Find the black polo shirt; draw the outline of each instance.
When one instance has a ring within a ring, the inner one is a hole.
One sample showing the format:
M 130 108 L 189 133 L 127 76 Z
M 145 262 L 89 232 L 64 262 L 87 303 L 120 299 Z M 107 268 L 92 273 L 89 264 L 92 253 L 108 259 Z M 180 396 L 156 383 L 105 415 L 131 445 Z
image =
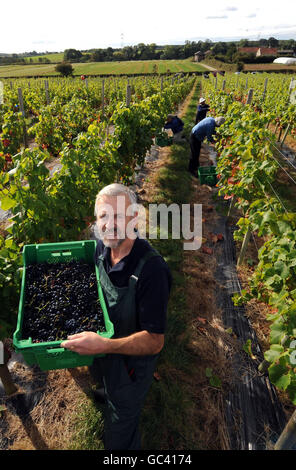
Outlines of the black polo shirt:
M 146 330 L 152 333 L 164 334 L 166 325 L 166 314 L 168 301 L 172 280 L 170 271 L 167 264 L 161 256 L 151 258 L 146 261 L 139 276 L 136 287 L 136 306 L 138 315 L 137 322 L 137 330 Z M 117 264 L 112 267 L 111 262 L 111 249 L 105 246 L 102 241 L 98 241 L 95 256 L 96 262 L 99 255 L 103 254 L 104 258 L 104 267 L 111 281 L 115 287 L 124 287 L 128 286 L 130 276 L 133 274 L 141 257 L 152 249 L 149 243 L 144 239 L 136 238 L 132 248 L 129 254 L 120 260 Z

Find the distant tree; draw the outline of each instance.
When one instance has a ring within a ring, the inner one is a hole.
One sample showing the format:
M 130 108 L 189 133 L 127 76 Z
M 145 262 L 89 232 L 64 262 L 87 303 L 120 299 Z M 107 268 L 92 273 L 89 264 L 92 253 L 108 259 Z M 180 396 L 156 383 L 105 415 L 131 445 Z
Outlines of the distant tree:
M 113 59 L 119 61 L 121 61 L 126 60 L 125 56 L 122 50 L 118 51 L 113 52 Z
M 79 60 L 82 56 L 82 55 L 81 51 L 74 49 L 66 49 L 64 52 L 64 61 L 67 62 L 72 62 L 79 61 Z
M 246 39 L 241 39 L 238 44 L 239 47 L 248 47 L 249 45 L 249 41 Z
M 206 50 L 210 50 L 213 45 L 213 42 L 209 39 L 207 39 L 203 42 L 201 42 L 201 46 L 200 50 L 203 52 L 208 51 Z
M 224 42 L 218 42 L 214 44 L 214 45 L 211 49 L 214 55 L 219 54 L 226 54 L 227 52 L 227 44 Z
M 72 75 L 74 70 L 72 64 L 68 62 L 62 62 L 58 64 L 57 64 L 55 68 L 55 70 L 61 74 L 63 76 L 68 76 Z
M 154 43 L 152 43 L 146 46 L 145 54 L 148 60 L 149 59 L 155 59 L 156 53 L 156 44 Z
M 169 46 L 165 46 L 163 52 L 160 57 L 162 59 L 178 59 L 182 57 L 183 53 L 182 46 L 168 45 Z
M 134 59 L 135 52 L 133 47 L 131 46 L 125 46 L 121 51 L 123 55 L 125 61 L 126 60 L 130 60 Z M 113 55 L 115 54 L 114 52 Z
M 278 42 L 280 42 L 279 47 L 280 45 L 281 49 L 288 50 L 295 50 L 296 46 L 296 41 L 292 39 L 290 40 L 282 40 Z
M 268 46 L 274 48 L 278 47 L 279 43 L 279 42 L 276 38 L 272 37 L 271 36 L 268 40 Z
M 236 71 L 240 72 L 243 71 L 244 67 L 244 63 L 240 61 L 238 61 L 236 65 Z
M 245 54 L 243 53 L 236 53 L 235 55 L 234 53 L 232 60 L 236 63 L 240 62 L 245 63 L 254 63 L 256 57 L 254 53 Z
M 91 61 L 96 62 L 102 62 L 104 59 L 106 55 L 105 50 L 101 49 L 96 49 L 91 55 Z
M 237 52 L 237 48 L 235 43 L 233 42 L 229 42 L 231 43 L 227 43 L 227 51 L 225 57 L 226 62 L 233 62 L 233 58 L 234 56 Z
M 107 61 L 111 61 L 113 60 L 113 56 L 114 50 L 112 47 L 109 47 L 105 50 L 106 54 L 105 60 Z
M 91 54 L 86 54 L 88 53 L 84 54 L 83 54 L 79 62 L 83 62 L 82 63 L 93 61 L 91 59 Z
M 197 51 L 201 50 L 201 47 L 198 46 L 199 43 L 187 41 L 185 41 L 185 44 L 183 48 L 184 54 L 184 58 L 187 58 L 193 56 Z

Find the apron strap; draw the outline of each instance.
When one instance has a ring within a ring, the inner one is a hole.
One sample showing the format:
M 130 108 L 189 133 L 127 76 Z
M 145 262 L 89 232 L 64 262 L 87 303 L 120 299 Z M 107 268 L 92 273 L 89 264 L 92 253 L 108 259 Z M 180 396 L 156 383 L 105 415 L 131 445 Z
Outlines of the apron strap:
M 135 288 L 136 285 L 141 272 L 143 267 L 147 260 L 148 260 L 153 257 L 159 257 L 161 256 L 157 250 L 153 249 L 145 253 L 145 254 L 140 260 L 136 268 L 134 273 L 130 276 L 129 281 L 129 287 L 134 288 Z M 104 262 L 104 258 L 103 254 L 98 255 L 98 260 Z
M 129 287 L 134 288 L 135 288 L 136 285 L 141 272 L 143 267 L 147 260 L 148 260 L 153 257 L 160 256 L 161 256 L 157 251 L 153 249 L 154 250 L 149 250 L 140 260 L 136 268 L 134 273 L 130 276 L 129 283 Z

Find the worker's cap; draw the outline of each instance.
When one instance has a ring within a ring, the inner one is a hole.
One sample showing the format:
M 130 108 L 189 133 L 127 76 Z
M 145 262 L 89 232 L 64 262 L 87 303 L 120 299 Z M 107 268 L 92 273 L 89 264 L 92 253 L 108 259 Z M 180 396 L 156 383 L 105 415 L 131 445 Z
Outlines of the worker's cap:
M 168 114 L 167 116 L 167 120 L 172 119 L 175 117 L 173 114 Z
M 225 121 L 225 118 L 223 117 L 219 117 L 215 118 L 216 127 L 217 125 L 218 127 L 222 125 Z
M 199 101 L 200 104 L 205 102 L 206 101 L 204 97 L 203 99 L 202 96 Z

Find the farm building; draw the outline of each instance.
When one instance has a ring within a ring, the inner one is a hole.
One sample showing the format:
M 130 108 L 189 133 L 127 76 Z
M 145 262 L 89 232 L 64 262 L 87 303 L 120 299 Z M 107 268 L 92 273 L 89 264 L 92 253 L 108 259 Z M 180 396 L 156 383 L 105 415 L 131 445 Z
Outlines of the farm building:
M 199 62 L 205 58 L 205 56 L 203 52 L 199 51 L 195 53 L 194 56 L 194 60 L 195 62 Z
M 248 54 L 255 54 L 256 57 L 265 56 L 270 56 L 268 55 L 276 56 L 278 55 L 278 51 L 277 48 L 263 47 L 241 47 L 237 49 L 239 53 Z

